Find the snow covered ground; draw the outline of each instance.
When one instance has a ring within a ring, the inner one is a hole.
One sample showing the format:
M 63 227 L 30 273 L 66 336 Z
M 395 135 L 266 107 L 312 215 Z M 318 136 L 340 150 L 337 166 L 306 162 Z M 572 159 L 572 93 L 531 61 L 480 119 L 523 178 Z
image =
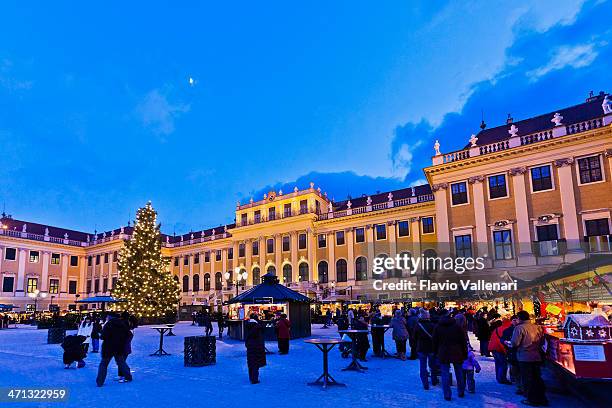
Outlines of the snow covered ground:
M 440 386 L 434 387 L 428 391 L 423 391 L 418 374 L 418 361 L 371 358 L 365 365 L 370 369 L 365 373 L 340 371 L 349 361 L 342 358 L 336 348 L 330 354 L 330 371 L 337 381 L 345 383 L 348 387 L 323 390 L 319 387 L 307 386 L 307 382 L 314 381 L 322 372 L 322 354 L 315 346 L 299 340 L 292 341 L 289 355 L 268 355 L 268 366 L 260 370 L 261 384 L 251 385 L 248 380 L 244 344 L 229 339 L 217 340 L 217 364 L 213 366 L 190 368 L 183 366 L 183 336 L 203 334 L 203 329 L 180 322 L 173 331 L 177 336 L 164 338 L 164 348 L 173 355 L 165 357 L 149 357 L 157 348 L 159 337 L 157 332 L 146 326 L 136 329 L 133 345 L 133 353 L 128 360 L 134 376 L 134 382 L 125 384 L 116 382 L 116 365 L 111 363 L 106 385 L 101 388 L 96 388 L 95 379 L 99 354 L 89 354 L 86 368 L 65 370 L 61 362 L 62 350 L 60 345 L 46 345 L 47 331 L 26 326 L 0 331 L 0 387 L 39 387 L 43 388 L 64 387 L 70 389 L 68 402 L 40 404 L 38 406 L 87 407 L 137 407 L 210 406 L 222 408 L 283 406 L 300 408 L 383 407 L 387 408 L 424 406 L 431 407 L 518 407 L 523 397 L 515 395 L 513 386 L 499 385 L 495 382 L 493 359 L 479 357 L 483 371 L 476 375 L 476 394 L 467 393 L 465 398 L 459 399 L 453 386 L 453 401 L 444 402 Z M 570 395 L 561 395 L 548 392 L 552 407 L 570 407 L 577 408 L 585 406 Z M 338 336 L 335 328 L 323 329 L 317 325 L 313 330 L 314 337 Z M 395 351 L 389 332 L 386 341 L 389 351 Z M 24 403 L 3 404 L 7 406 L 36 406 Z M 267 343 L 268 349 L 276 351 L 276 343 Z

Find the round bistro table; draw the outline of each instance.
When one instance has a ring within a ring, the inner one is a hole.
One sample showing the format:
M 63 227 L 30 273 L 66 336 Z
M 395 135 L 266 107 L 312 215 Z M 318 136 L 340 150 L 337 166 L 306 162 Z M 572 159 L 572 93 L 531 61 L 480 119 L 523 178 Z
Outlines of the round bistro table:
M 341 339 L 323 338 L 316 339 L 309 339 L 305 340 L 306 343 L 313 344 L 322 351 L 323 355 L 323 374 L 313 382 L 308 383 L 308 385 L 322 385 L 323 389 L 325 389 L 329 386 L 346 386 L 345 384 L 337 382 L 329 373 L 328 361 L 328 357 L 329 351 L 339 344 L 343 342 Z

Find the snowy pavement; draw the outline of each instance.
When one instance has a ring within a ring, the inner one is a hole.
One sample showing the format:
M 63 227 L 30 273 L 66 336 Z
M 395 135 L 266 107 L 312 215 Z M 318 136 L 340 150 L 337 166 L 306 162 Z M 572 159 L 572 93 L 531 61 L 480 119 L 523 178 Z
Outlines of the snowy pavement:
M 292 340 L 289 355 L 268 354 L 268 365 L 260 370 L 261 384 L 251 385 L 248 380 L 244 344 L 229 339 L 217 340 L 217 365 L 203 367 L 183 367 L 183 336 L 202 335 L 203 330 L 188 323 L 179 323 L 174 330 L 176 337 L 164 337 L 164 348 L 173 355 L 165 357 L 148 356 L 158 348 L 159 334 L 145 325 L 136 329 L 132 347 L 134 353 L 127 359 L 135 377 L 132 383 L 123 384 L 116 381 L 116 365 L 111 361 L 106 386 L 96 388 L 95 379 L 100 354 L 88 354 L 86 368 L 65 370 L 62 364 L 62 350 L 60 345 L 46 345 L 47 331 L 26 326 L 0 331 L 0 387 L 38 387 L 43 388 L 66 387 L 69 391 L 68 401 L 49 404 L 1 403 L 6 406 L 110 407 L 134 407 L 213 406 L 223 408 L 283 406 L 305 408 L 413 407 L 417 406 L 438 407 L 520 407 L 521 396 L 515 395 L 513 386 L 500 385 L 495 382 L 493 358 L 478 357 L 483 369 L 476 377 L 476 393 L 459 399 L 453 386 L 453 401 L 444 401 L 440 387 L 436 386 L 428 391 L 422 389 L 418 373 L 418 362 L 368 357 L 366 373 L 340 371 L 350 362 L 342 358 L 336 348 L 330 352 L 330 373 L 338 381 L 348 386 L 326 389 L 305 385 L 316 379 L 322 372 L 322 354 L 315 346 L 299 340 Z M 570 395 L 561 395 L 548 392 L 551 407 L 568 407 L 577 408 L 586 406 Z M 337 337 L 336 328 L 322 329 L 318 324 L 313 330 L 313 337 Z M 387 332 L 386 343 L 389 351 L 394 352 L 393 340 Z M 268 342 L 267 348 L 276 352 L 276 343 Z

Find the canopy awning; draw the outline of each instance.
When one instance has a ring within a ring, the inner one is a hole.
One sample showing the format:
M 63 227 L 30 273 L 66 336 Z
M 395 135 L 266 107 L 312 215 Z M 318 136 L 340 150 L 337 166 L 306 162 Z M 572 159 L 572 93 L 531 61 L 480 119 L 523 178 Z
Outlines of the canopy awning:
M 0 304 L 0 311 L 9 311 L 15 308 L 19 308 L 19 306 L 17 306 L 10 304 Z
M 125 302 L 125 299 L 115 298 L 112 296 L 94 296 L 89 298 L 81 299 L 77 300 L 76 303 L 114 303 Z
M 281 284 L 276 276 L 268 273 L 262 277 L 262 283 L 250 289 L 227 301 L 225 304 L 232 304 L 236 303 L 249 304 L 274 303 L 295 302 L 309 303 L 313 300 Z

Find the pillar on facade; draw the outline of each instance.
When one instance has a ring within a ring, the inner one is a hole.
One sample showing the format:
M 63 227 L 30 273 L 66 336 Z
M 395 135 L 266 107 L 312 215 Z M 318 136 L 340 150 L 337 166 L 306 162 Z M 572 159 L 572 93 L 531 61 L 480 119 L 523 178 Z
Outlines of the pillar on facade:
M 193 294 L 193 285 L 194 269 L 193 271 L 194 265 L 194 256 L 195 255 L 192 254 L 188 255 L 189 259 L 189 284 L 188 288 L 189 290 L 189 294 Z
M 61 254 L 61 267 L 60 290 L 60 297 L 65 297 L 68 291 L 68 270 L 69 256 L 66 254 Z
M 337 281 L 336 269 L 335 258 L 335 246 L 336 242 L 335 237 L 335 232 L 331 231 L 328 235 L 327 239 L 328 255 L 328 282 Z
M 21 247 L 18 251 L 18 268 L 17 281 L 16 296 L 25 296 L 24 286 L 25 282 L 26 257 L 26 250 Z
M 519 251 L 517 258 L 517 262 L 519 266 L 535 265 L 536 261 L 532 251 L 530 225 L 527 201 L 527 192 L 525 180 L 526 167 L 518 167 L 510 170 L 510 174 L 512 178 L 516 218 L 516 225 L 517 239 Z
M 355 268 L 354 245 L 354 233 L 353 228 L 347 228 L 345 230 L 347 242 L 347 281 L 353 284 L 355 281 Z
M 318 281 L 318 272 L 316 266 L 316 241 L 313 230 L 309 228 L 307 231 L 307 242 L 308 254 L 309 272 L 310 276 L 309 277 L 309 281 Z
M 299 233 L 293 230 L 290 234 L 291 246 L 290 251 L 291 257 L 292 277 L 291 281 L 297 281 L 298 271 L 298 237 Z
M 42 251 L 42 268 L 40 288 L 41 292 L 48 292 L 49 274 L 50 253 L 46 251 Z
M 421 257 L 421 227 L 420 225 L 421 221 L 420 217 L 414 217 L 410 219 L 410 232 L 412 240 L 412 247 L 411 254 L 413 258 L 417 258 Z M 415 262 L 412 263 L 413 266 L 410 272 L 413 275 L 420 275 L 421 269 L 421 265 L 419 262 L 418 268 L 415 264 Z
M 447 195 L 448 183 L 440 183 L 436 184 L 433 184 L 431 188 L 434 195 L 436 216 L 436 234 L 438 242 L 448 244 L 450 239 L 449 234 L 449 221 L 448 212 Z
M 87 267 L 87 258 L 83 256 L 79 256 L 79 285 L 78 293 L 82 295 L 86 293 L 86 287 L 87 273 L 86 275 Z
M 468 183 L 472 185 L 474 214 L 475 218 L 475 235 L 473 239 L 475 243 L 475 256 L 483 256 L 488 253 L 488 240 L 486 216 L 485 203 L 484 183 L 485 177 L 483 176 L 475 176 L 468 179 Z
M 275 234 L 274 237 L 275 262 L 276 274 L 278 276 L 282 276 L 282 266 L 281 268 L 282 260 L 282 235 L 280 234 Z
M 366 228 L 366 233 L 367 259 L 368 269 L 367 274 L 369 280 L 373 277 L 373 273 L 372 273 L 375 254 L 374 247 L 374 228 L 372 224 L 367 224 L 365 228 Z
M 389 251 L 389 255 L 391 258 L 395 258 L 397 254 L 397 234 L 396 230 L 397 230 L 396 226 L 397 222 L 395 221 L 389 221 L 388 223 L 387 221 L 388 233 Z
M 584 257 L 583 250 L 581 246 L 581 236 L 578 221 L 578 213 L 576 205 L 576 197 L 573 180 L 573 173 L 574 158 L 570 157 L 555 160 L 553 163 L 557 170 L 559 182 L 559 187 L 563 217 L 564 236 L 567 242 L 567 250 L 566 261 L 572 262 Z
M 244 241 L 245 249 L 245 265 L 247 272 L 247 281 L 249 285 L 253 285 L 252 266 L 252 241 L 250 240 L 246 240 Z

